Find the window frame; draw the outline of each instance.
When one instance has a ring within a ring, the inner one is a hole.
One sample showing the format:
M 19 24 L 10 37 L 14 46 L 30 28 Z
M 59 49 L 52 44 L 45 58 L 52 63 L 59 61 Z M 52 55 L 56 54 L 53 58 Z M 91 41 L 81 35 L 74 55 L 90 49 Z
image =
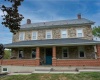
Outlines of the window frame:
M 79 32 L 77 31 L 80 30 L 82 31 L 82 36 L 80 37 L 84 37 L 83 30 L 82 28 L 78 28 L 80 29 L 76 29 L 76 36 L 80 38 L 78 35 Z
M 18 53 L 18 58 L 21 59 L 24 57 L 24 50 L 22 49 L 20 49 Z M 20 50 L 21 51 L 23 51 L 22 58 L 19 57 Z
M 66 29 L 62 29 L 61 31 L 61 38 L 68 38 L 68 31 Z M 62 36 L 63 34 L 62 35 L 63 31 L 67 32 L 66 33 L 66 37 L 64 37 Z
M 3 72 L 8 72 L 8 67 L 7 69 L 7 67 L 3 67 L 2 69 L 2 73 Z M 6 68 L 7 70 L 7 71 L 4 71 L 3 69 Z
M 22 41 L 25 40 L 25 32 L 20 32 L 19 33 L 19 41 Z M 22 33 L 23 33 L 23 39 L 21 40 L 20 37 Z
M 46 30 L 46 39 L 52 39 L 52 30 Z M 47 33 L 50 32 L 51 36 L 51 38 L 47 38 Z
M 81 58 L 86 58 L 85 50 L 83 46 L 79 46 L 81 47 L 78 47 L 78 57 Z M 80 51 L 83 51 L 84 53 L 84 57 L 80 57 Z
M 62 58 L 69 58 L 69 54 L 68 47 L 66 47 L 62 47 Z M 67 49 L 67 57 L 64 57 L 63 50 L 65 48 Z
M 32 40 L 37 40 L 38 34 L 38 32 L 36 31 L 32 31 Z M 33 39 L 33 33 L 36 32 L 36 39 Z

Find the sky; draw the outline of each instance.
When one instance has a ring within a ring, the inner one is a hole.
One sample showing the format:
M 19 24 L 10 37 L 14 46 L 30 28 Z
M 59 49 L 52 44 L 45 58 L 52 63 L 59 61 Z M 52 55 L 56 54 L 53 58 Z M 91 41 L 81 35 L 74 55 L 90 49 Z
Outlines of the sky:
M 23 0 L 25 1 L 21 3 L 23 4 L 19 7 L 19 13 L 23 15 L 24 17 L 24 18 L 21 23 L 22 24 L 26 24 L 26 20 L 29 19 L 31 19 L 32 23 L 43 22 L 49 21 L 62 20 L 75 19 L 77 18 L 77 14 L 81 13 L 82 17 L 82 18 L 86 18 L 95 22 L 96 23 L 92 26 L 99 26 L 100 24 L 100 0 Z M 12 34 L 9 30 L 9 29 L 5 27 L 1 24 L 2 20 L 1 14 L 2 16 L 3 14 L 1 10 L 0 11 L 0 43 L 5 44 L 7 44 L 12 42 Z M 11 3 L 3 0 L 0 0 L 0 5 L 5 4 L 3 5 L 10 6 L 11 6 Z

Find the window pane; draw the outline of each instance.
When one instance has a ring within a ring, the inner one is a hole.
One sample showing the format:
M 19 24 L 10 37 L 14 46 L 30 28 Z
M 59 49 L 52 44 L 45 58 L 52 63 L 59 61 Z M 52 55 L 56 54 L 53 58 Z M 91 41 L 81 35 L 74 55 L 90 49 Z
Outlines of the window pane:
M 21 49 L 19 52 L 19 58 L 22 58 L 23 56 L 23 51 Z
M 62 34 L 62 38 L 66 38 L 66 34 Z
M 67 53 L 63 53 L 63 57 L 68 57 Z
M 7 71 L 7 68 L 3 68 L 3 71 Z
M 47 39 L 51 39 L 52 37 L 52 33 L 53 32 L 50 31 L 46 32 L 46 37 Z
M 66 30 L 62 30 L 61 33 L 61 38 L 66 38 L 67 36 L 67 31 Z
M 67 52 L 67 49 L 63 49 L 63 52 Z
M 78 37 L 82 37 L 82 33 L 78 33 Z
M 32 58 L 35 58 L 36 56 L 36 49 L 33 49 L 32 52 Z
M 37 32 L 33 32 L 33 38 L 32 36 L 33 40 L 35 40 L 37 39 Z
M 50 39 L 51 37 L 51 35 L 47 35 L 47 38 Z
M 68 57 L 68 52 L 67 48 L 63 48 L 62 54 L 63 52 L 63 57 Z
M 82 29 L 78 29 L 77 32 L 77 37 L 83 37 L 83 30 Z
M 24 40 L 24 33 L 20 33 L 19 38 L 20 40 Z
M 84 52 L 82 51 L 80 51 L 80 57 L 84 57 Z

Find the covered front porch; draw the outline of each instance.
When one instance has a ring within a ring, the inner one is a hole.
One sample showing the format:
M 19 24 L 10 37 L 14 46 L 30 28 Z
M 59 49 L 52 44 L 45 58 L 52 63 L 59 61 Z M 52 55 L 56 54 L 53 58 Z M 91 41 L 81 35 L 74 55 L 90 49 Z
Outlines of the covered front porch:
M 99 59 L 98 57 L 99 55 L 97 51 L 99 49 L 96 49 L 97 47 L 93 45 L 81 45 L 79 46 L 53 46 L 37 47 L 24 47 L 16 48 L 12 48 L 11 55 L 11 59 L 4 60 L 3 58 L 0 63 L 0 64 L 5 65 L 21 65 L 25 66 L 27 65 L 34 66 L 45 65 L 60 66 L 91 66 L 89 65 L 93 66 L 97 65 L 98 67 L 100 64 L 98 63 Z
M 64 39 L 56 39 L 40 40 L 35 40 L 25 41 L 17 42 L 9 44 L 6 44 L 5 47 L 11 49 L 12 49 L 11 58 L 12 59 L 6 60 L 0 60 L 0 64 L 5 65 L 26 65 L 30 66 L 28 65 L 35 66 L 45 65 L 60 66 L 100 66 L 100 42 L 96 41 L 83 39 L 77 38 L 68 38 Z

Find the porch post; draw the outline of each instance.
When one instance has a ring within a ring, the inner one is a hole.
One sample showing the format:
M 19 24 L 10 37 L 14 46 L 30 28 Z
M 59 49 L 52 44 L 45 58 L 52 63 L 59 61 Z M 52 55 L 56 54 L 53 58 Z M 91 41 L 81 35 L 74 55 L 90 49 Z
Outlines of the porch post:
M 40 48 L 38 47 L 36 47 L 36 66 L 39 66 L 40 64 Z
M 100 59 L 100 45 L 98 45 L 96 46 L 97 50 L 97 58 Z
M 52 53 L 52 65 L 55 66 L 56 66 L 56 60 L 57 62 L 56 57 L 56 46 L 53 46 Z

